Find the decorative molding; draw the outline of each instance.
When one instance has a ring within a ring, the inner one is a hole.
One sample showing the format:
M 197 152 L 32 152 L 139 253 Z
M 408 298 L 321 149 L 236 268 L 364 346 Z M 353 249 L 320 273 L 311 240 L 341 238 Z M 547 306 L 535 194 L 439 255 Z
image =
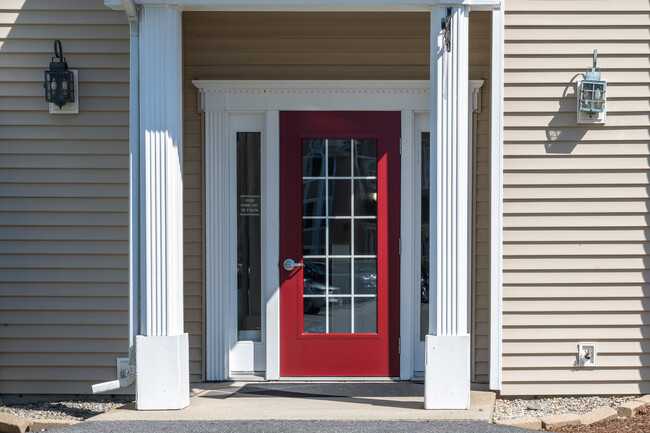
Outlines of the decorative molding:
M 182 168 L 182 104 L 177 102 L 182 100 L 181 47 L 181 15 L 179 10 L 172 7 L 144 7 L 141 13 L 140 106 L 140 207 L 141 295 L 141 333 L 147 336 L 173 336 L 183 334 L 183 191 Z
M 260 112 L 272 110 L 301 110 L 305 111 L 322 110 L 377 111 L 428 110 L 429 100 L 428 80 L 379 80 L 371 81 L 349 80 L 337 80 L 253 81 L 196 80 L 192 83 L 201 91 L 201 106 L 203 110 Z
M 278 0 L 274 1 L 262 0 L 136 0 L 135 4 L 156 4 L 177 5 L 188 11 L 218 11 L 222 10 L 231 11 L 337 11 L 385 12 L 392 11 L 428 12 L 432 6 L 471 6 L 472 10 L 495 10 L 501 8 L 502 0 L 411 0 L 404 2 L 397 0 L 357 0 L 350 2 L 343 0 Z M 123 7 L 120 0 L 104 0 L 104 5 L 112 9 L 121 10 Z

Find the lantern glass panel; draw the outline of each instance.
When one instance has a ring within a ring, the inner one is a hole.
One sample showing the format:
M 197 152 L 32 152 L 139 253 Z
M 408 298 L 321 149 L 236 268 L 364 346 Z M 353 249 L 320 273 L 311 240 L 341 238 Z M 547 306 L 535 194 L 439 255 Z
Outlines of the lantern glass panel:
M 579 110 L 588 113 L 598 113 L 604 111 L 606 86 L 606 82 L 602 81 L 591 81 L 585 80 L 581 82 L 580 93 Z

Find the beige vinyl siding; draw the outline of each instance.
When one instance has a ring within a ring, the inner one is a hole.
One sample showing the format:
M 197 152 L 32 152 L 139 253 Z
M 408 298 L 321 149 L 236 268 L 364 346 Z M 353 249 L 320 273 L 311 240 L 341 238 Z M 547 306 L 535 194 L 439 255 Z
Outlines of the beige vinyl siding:
M 203 210 L 203 144 L 201 116 L 198 106 L 197 90 L 190 81 L 197 79 L 429 79 L 429 15 L 421 13 L 259 13 L 185 12 L 183 16 L 185 193 L 186 199 L 185 225 L 186 243 L 186 302 L 189 294 L 195 298 L 196 308 L 186 308 L 186 325 L 197 326 L 202 312 L 199 307 L 204 275 L 202 240 L 204 235 Z M 489 213 L 487 209 L 490 191 L 482 186 L 476 190 L 478 215 L 476 290 L 475 304 L 476 312 L 476 381 L 488 382 L 489 300 Z M 470 78 L 487 79 L 490 73 L 490 14 L 474 11 L 470 16 L 471 41 Z M 482 111 L 479 117 L 477 158 L 480 184 L 487 186 L 489 177 L 489 79 L 483 88 Z M 193 350 L 191 370 L 194 378 L 203 370 L 199 362 L 200 347 L 191 342 Z
M 204 172 L 202 120 L 199 114 L 198 94 L 190 95 L 184 93 L 183 110 L 183 133 L 184 211 L 184 309 L 185 332 L 189 333 L 190 361 L 190 382 L 203 381 L 205 377 L 203 368 L 204 350 L 204 282 L 204 240 L 205 236 L 204 223 L 204 197 L 203 180 Z
M 473 342 L 473 381 L 479 383 L 489 383 L 489 355 L 490 281 L 490 240 L 489 236 L 490 220 L 489 210 L 490 190 L 490 114 L 491 62 L 491 13 L 483 12 L 471 12 L 470 16 L 469 55 L 469 69 L 470 79 L 483 79 L 484 83 L 481 92 L 479 112 L 474 115 L 476 119 L 474 126 L 476 130 L 474 148 L 473 221 L 473 272 L 472 277 L 473 327 L 471 331 Z
M 88 394 L 92 383 L 115 378 L 116 357 L 127 355 L 128 345 L 128 101 L 129 32 L 124 14 L 105 9 L 101 0 L 18 1 L 4 0 L 0 6 L 0 394 Z M 44 98 L 43 79 L 53 53 L 53 39 L 61 39 L 69 68 L 79 70 L 79 93 L 80 115 L 50 115 Z
M 648 298 L 650 294 L 648 207 L 650 203 L 650 101 L 650 5 L 647 0 L 609 1 L 603 0 L 543 1 L 507 0 L 506 4 L 505 53 L 503 368 L 503 395 L 581 394 L 633 394 L 650 392 L 648 362 L 650 358 Z M 598 63 L 608 84 L 606 126 L 580 126 L 576 124 L 575 80 L 591 66 L 593 49 L 598 49 Z M 597 342 L 598 348 L 597 368 L 574 368 L 579 342 Z

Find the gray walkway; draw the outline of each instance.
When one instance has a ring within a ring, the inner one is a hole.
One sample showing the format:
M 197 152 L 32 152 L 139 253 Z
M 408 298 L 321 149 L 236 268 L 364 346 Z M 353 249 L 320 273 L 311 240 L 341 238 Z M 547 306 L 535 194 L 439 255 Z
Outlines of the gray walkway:
M 416 432 L 439 433 L 530 433 L 531 430 L 522 429 L 479 422 L 447 422 L 443 421 L 423 422 L 346 422 L 324 421 L 130 421 L 96 422 L 89 421 L 75 426 L 54 430 L 58 433 L 156 433 L 164 432 L 183 433 L 211 433 L 215 432 L 224 433 L 283 433 L 292 432 L 309 433 L 313 432 L 342 433 L 354 432 L 365 433 L 409 433 Z

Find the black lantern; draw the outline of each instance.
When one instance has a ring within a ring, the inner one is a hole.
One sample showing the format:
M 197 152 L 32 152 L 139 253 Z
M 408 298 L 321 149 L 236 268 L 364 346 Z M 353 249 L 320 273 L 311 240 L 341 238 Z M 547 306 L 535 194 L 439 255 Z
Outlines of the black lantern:
M 74 91 L 74 76 L 73 72 L 68 70 L 68 67 L 62 52 L 62 46 L 60 40 L 54 41 L 54 51 L 55 55 L 50 64 L 50 70 L 45 71 L 45 80 L 44 84 L 45 90 L 45 97 L 46 101 L 56 104 L 60 108 L 68 102 L 74 102 L 75 98 Z

